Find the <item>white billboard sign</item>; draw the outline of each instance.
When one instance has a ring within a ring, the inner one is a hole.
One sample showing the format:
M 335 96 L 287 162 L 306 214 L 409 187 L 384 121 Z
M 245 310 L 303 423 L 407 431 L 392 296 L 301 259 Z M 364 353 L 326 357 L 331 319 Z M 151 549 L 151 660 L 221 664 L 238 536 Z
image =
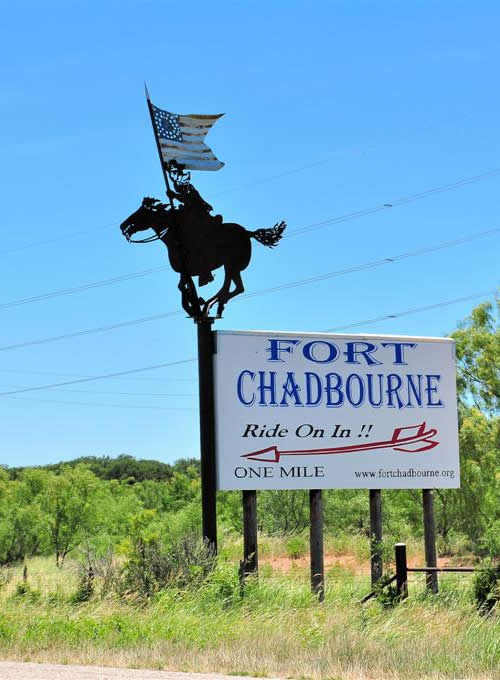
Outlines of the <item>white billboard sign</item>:
M 460 486 L 454 341 L 448 338 L 427 338 L 395 336 L 311 334 L 274 332 L 218 331 L 216 335 L 216 353 L 214 357 L 216 414 L 217 488 L 223 490 L 248 489 L 373 488 L 456 488 Z

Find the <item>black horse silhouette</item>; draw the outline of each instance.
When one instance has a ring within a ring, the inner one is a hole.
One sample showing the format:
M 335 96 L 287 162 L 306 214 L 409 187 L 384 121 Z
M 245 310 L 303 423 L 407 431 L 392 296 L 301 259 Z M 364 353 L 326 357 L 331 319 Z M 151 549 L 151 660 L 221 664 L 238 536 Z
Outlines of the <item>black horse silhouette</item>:
M 174 271 L 180 273 L 179 289 L 181 293 L 183 309 L 191 316 L 195 318 L 207 316 L 213 306 L 217 303 L 217 318 L 221 317 L 225 304 L 233 297 L 244 292 L 241 272 L 248 266 L 251 256 L 251 238 L 268 247 L 274 247 L 280 240 L 287 223 L 283 221 L 270 228 L 251 231 L 236 223 L 219 223 L 213 220 L 202 225 L 186 218 L 182 210 L 172 208 L 153 198 L 144 198 L 140 207 L 121 224 L 121 231 L 128 241 L 132 241 L 131 236 L 137 232 L 152 229 L 157 236 L 140 242 L 146 242 L 159 238 L 167 246 L 170 263 Z M 206 301 L 198 296 L 192 277 L 202 275 L 224 266 L 224 281 L 220 290 Z M 231 283 L 236 287 L 231 291 Z

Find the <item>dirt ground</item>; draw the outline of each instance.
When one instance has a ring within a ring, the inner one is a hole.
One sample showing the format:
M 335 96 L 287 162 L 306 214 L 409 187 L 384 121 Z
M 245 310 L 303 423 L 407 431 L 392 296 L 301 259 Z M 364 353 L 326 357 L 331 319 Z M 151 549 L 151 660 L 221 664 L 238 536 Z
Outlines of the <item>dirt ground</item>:
M 353 575 L 370 574 L 370 565 L 368 562 L 362 563 L 354 554 L 341 554 L 325 553 L 324 558 L 324 565 L 325 571 L 335 567 L 351 571 Z M 273 569 L 280 570 L 285 572 L 291 569 L 309 569 L 309 554 L 302 557 L 295 559 L 286 556 L 262 557 L 259 556 L 259 566 L 270 564 Z M 420 567 L 424 566 L 424 560 L 420 558 L 413 558 L 408 555 L 408 567 Z M 450 566 L 450 559 L 445 557 L 441 557 L 437 559 L 437 566 L 441 567 Z
M 0 661 L 0 680 L 228 680 L 228 676 L 213 674 L 207 674 L 172 672 L 145 670 L 134 670 L 84 666 L 4 662 Z M 230 676 L 230 680 L 249 680 L 245 677 Z

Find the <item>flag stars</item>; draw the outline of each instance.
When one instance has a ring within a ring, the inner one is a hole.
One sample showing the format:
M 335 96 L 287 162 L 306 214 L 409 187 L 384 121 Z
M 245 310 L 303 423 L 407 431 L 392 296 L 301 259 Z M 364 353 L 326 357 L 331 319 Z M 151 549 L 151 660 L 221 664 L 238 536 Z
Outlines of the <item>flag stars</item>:
M 179 117 L 166 111 L 153 107 L 155 123 L 160 137 L 173 141 L 183 142 L 183 138 L 179 124 Z

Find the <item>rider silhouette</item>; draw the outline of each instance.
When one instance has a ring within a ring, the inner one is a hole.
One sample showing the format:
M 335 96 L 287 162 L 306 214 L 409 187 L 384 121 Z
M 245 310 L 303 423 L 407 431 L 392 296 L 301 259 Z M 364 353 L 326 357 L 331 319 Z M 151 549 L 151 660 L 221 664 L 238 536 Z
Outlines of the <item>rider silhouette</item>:
M 190 182 L 190 173 L 185 171 L 184 167 L 175 161 L 170 161 L 168 168 L 169 175 L 173 183 L 175 191 L 170 189 L 166 192 L 169 198 L 178 200 L 182 207 L 178 207 L 179 213 L 187 224 L 196 224 L 198 234 L 201 243 L 206 242 L 210 243 L 213 227 L 219 227 L 222 223 L 222 216 L 218 215 L 214 216 L 209 214 L 214 208 L 204 200 L 196 189 Z M 214 280 L 210 268 L 199 274 L 199 285 L 202 286 Z

